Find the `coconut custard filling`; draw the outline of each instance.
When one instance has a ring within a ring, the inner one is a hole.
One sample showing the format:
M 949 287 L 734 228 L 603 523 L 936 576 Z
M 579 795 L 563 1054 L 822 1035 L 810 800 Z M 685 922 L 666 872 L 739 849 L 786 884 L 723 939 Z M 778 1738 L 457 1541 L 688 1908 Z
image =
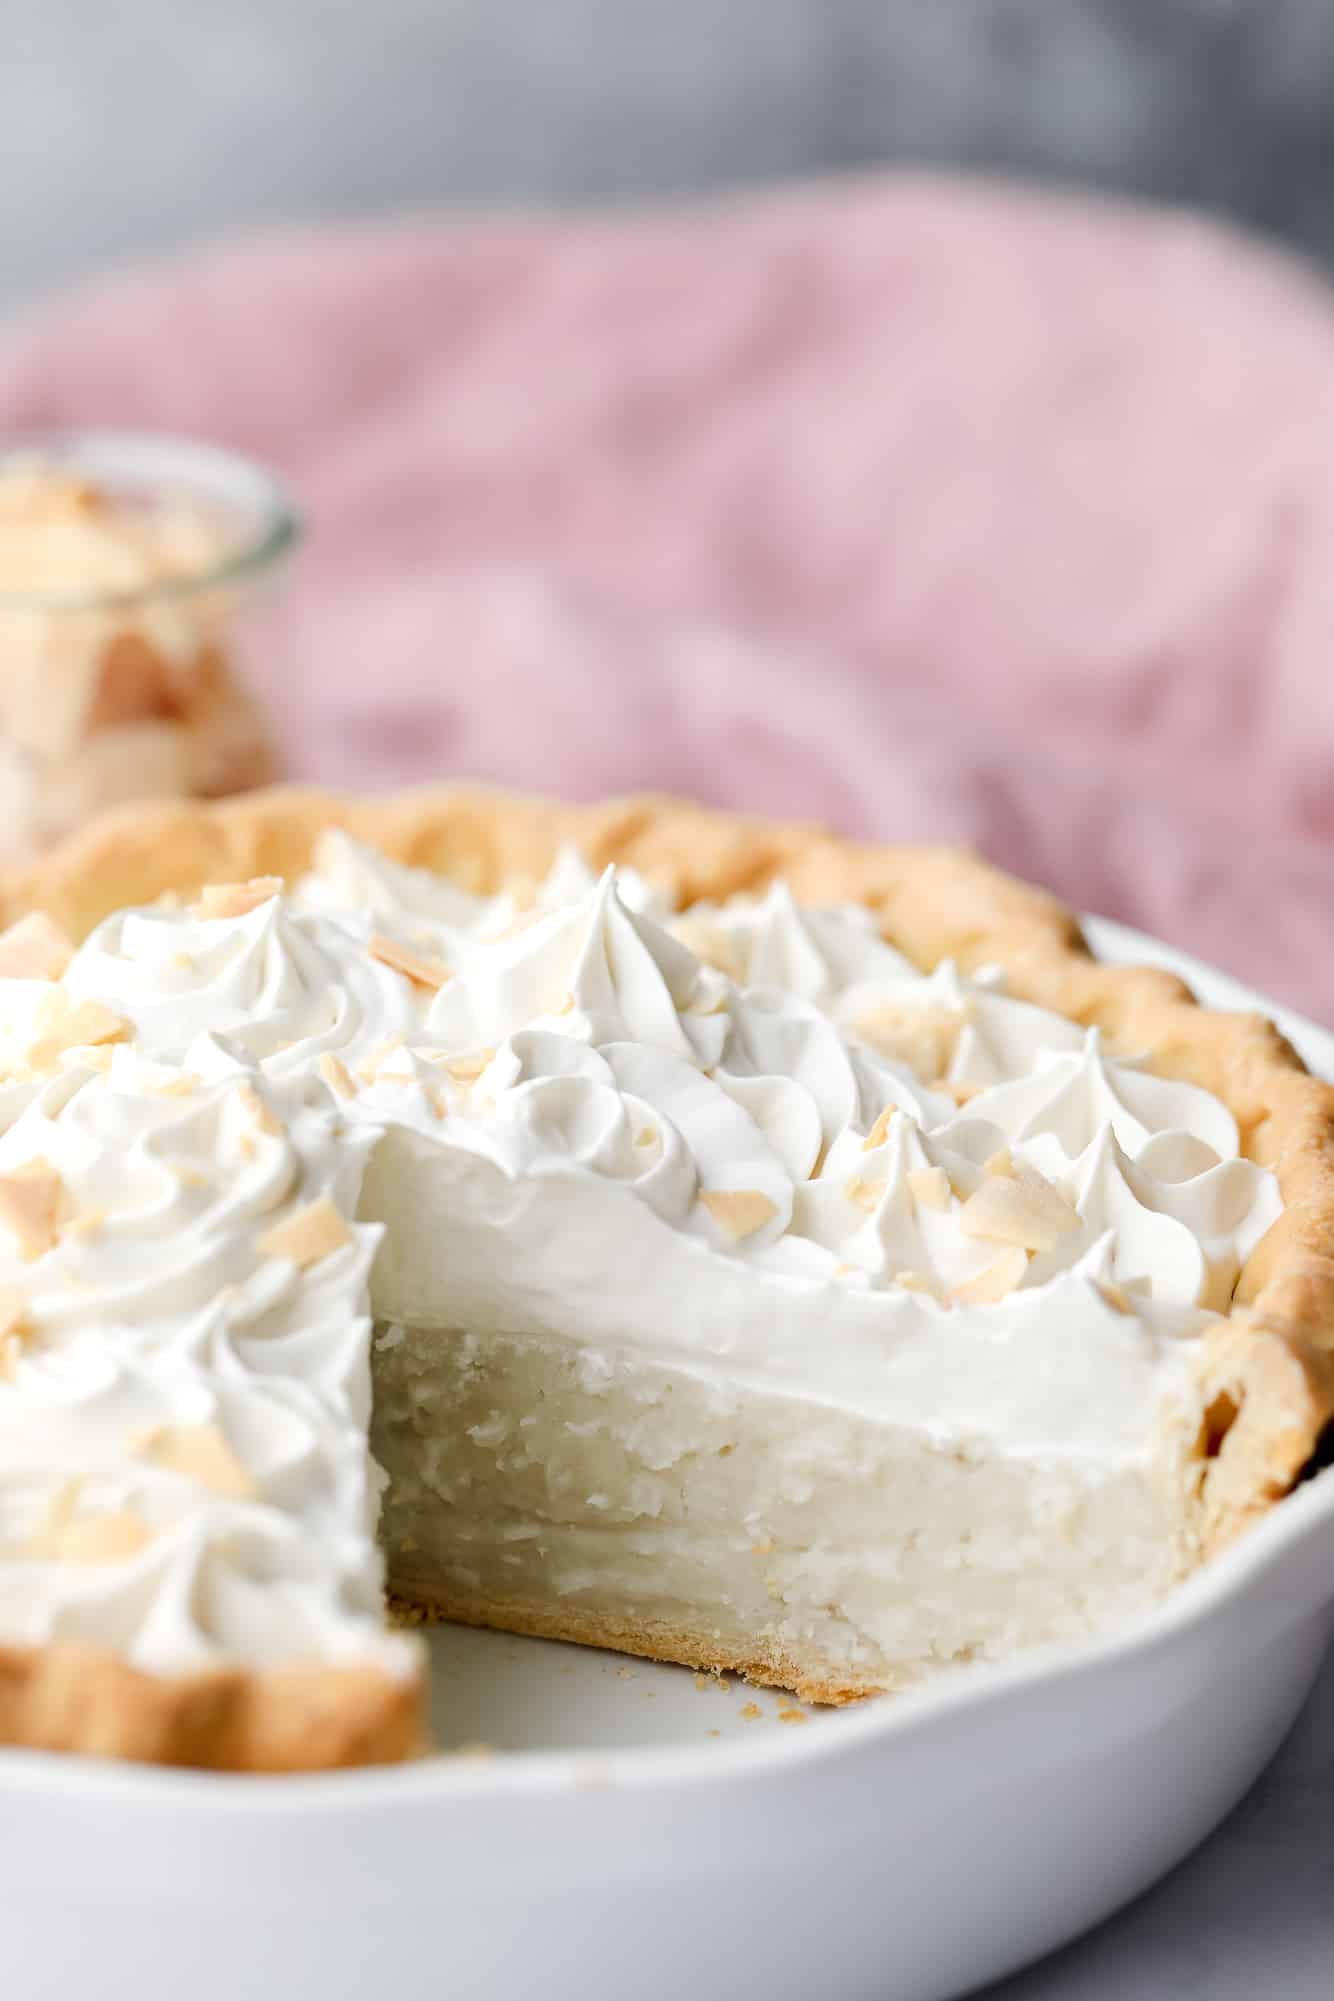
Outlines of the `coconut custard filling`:
M 1203 1090 L 1155 1076 L 1064 1018 L 1008 996 L 1002 974 L 921 973 L 883 941 L 865 911 L 798 907 L 784 888 L 675 915 L 629 870 L 596 878 L 568 851 L 543 884 L 482 899 L 330 833 L 292 896 L 267 879 L 108 918 L 70 958 L 28 919 L 0 950 L 0 1638 L 92 1640 L 164 1673 L 217 1658 L 371 1660 L 410 1671 L 412 1638 L 382 1629 L 382 1585 L 422 1610 L 742 1669 L 829 1699 L 898 1685 L 947 1664 L 1091 1632 L 1155 1600 L 1199 1560 L 1200 1354 L 1246 1258 L 1281 1210 L 1274 1177 L 1242 1157 L 1232 1114 Z

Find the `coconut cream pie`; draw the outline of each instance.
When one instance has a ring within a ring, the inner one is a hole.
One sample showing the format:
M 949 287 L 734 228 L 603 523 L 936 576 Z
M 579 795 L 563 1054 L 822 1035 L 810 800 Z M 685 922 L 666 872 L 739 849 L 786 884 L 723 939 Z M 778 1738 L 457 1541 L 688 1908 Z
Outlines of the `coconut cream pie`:
M 1331 1095 L 1259 1017 L 1208 1015 L 1166 974 L 1097 966 L 1056 904 L 956 852 L 872 849 L 651 800 L 583 810 L 458 791 L 366 806 L 295 792 L 133 811 L 8 881 L 0 946 L 0 1741 L 233 1768 L 284 1769 L 399 1758 L 421 1748 L 422 1665 L 415 1635 L 384 1620 L 384 1587 L 406 1609 L 741 1673 L 835 1703 L 1046 1641 L 1079 1639 L 1150 1605 L 1300 1477 L 1331 1407 Z

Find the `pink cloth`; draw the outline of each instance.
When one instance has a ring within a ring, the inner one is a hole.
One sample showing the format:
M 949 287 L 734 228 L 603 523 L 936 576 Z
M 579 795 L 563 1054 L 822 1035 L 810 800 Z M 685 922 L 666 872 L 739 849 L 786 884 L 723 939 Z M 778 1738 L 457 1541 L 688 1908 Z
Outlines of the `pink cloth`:
M 134 424 L 211 434 L 276 462 L 310 508 L 312 532 L 291 611 L 290 667 L 271 691 L 299 772 L 371 787 L 465 774 L 582 796 L 651 785 L 888 837 L 964 838 L 1085 906 L 1138 923 L 1334 1020 L 1334 305 L 1315 277 L 1218 229 L 1181 217 L 907 178 L 623 222 L 440 224 L 264 239 L 101 286 L 0 340 L 0 425 Z

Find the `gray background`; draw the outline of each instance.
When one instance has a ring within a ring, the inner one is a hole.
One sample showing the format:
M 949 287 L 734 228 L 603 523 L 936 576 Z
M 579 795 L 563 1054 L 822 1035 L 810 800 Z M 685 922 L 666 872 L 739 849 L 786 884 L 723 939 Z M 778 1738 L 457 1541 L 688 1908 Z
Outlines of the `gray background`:
M 1334 0 L 1 0 L 0 36 L 0 311 L 103 266 L 257 222 L 461 204 L 608 203 L 905 161 L 993 168 L 1206 204 L 1334 258 Z

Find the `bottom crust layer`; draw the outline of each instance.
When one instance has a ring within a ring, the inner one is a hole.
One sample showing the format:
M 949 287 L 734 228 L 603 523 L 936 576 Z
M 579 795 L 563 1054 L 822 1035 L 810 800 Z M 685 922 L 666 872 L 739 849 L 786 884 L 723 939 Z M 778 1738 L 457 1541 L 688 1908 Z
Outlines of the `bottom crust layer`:
M 494 1601 L 415 1590 L 407 1583 L 394 1583 L 390 1599 L 391 1616 L 405 1625 L 442 1621 L 484 1629 L 505 1631 L 528 1637 L 569 1642 L 705 1672 L 732 1674 L 752 1685 L 790 1692 L 805 1702 L 830 1706 L 840 1706 L 895 1691 L 883 1683 L 828 1679 L 828 1671 L 813 1670 L 788 1653 L 774 1650 L 749 1653 L 700 1632 L 656 1622 L 630 1622 L 576 1608 Z

